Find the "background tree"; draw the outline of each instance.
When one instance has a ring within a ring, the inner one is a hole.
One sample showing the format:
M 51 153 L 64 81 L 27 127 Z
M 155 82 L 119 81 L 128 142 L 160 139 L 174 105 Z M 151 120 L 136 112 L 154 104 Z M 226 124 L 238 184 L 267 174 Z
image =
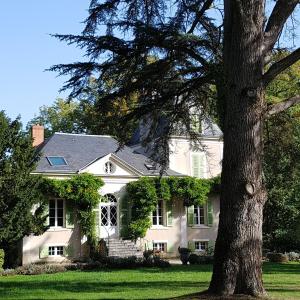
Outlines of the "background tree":
M 45 105 L 39 108 L 39 114 L 32 119 L 27 125 L 27 130 L 29 130 L 33 124 L 39 124 L 45 126 L 45 137 L 47 138 L 55 132 L 76 133 L 81 133 L 85 131 L 85 128 L 82 127 L 80 123 L 81 115 L 78 101 L 71 101 L 65 100 L 61 98 L 57 98 L 53 104 L 54 105 L 48 106 Z
M 35 162 L 37 158 L 35 150 L 32 146 L 32 140 L 30 136 L 22 132 L 22 127 L 19 119 L 12 121 L 1 110 L 0 115 L 0 225 L 0 248 L 5 250 L 5 267 L 11 267 L 18 263 L 18 251 L 19 243 L 24 236 L 33 233 L 43 233 L 45 217 L 42 216 L 43 212 L 43 199 L 39 189 L 39 178 L 30 174 L 35 168 Z M 35 206 L 36 210 L 34 216 L 32 210 Z
M 71 75 L 63 89 L 72 88 L 71 96 L 76 96 L 82 93 L 90 76 L 95 76 L 100 97 L 96 104 L 99 114 L 119 98 L 127 99 L 129 94 L 139 93 L 139 103 L 121 118 L 124 126 L 119 128 L 120 132 L 119 137 L 124 142 L 127 120 L 138 120 L 150 114 L 152 123 L 145 142 L 153 141 L 162 148 L 160 159 L 165 166 L 168 162 L 168 140 L 174 131 L 174 126 L 180 122 L 187 128 L 192 140 L 198 139 L 191 129 L 191 110 L 196 109 L 206 113 L 206 99 L 210 99 L 210 86 L 215 83 L 218 96 L 216 105 L 219 109 L 219 116 L 224 134 L 224 152 L 222 169 L 219 230 L 215 248 L 215 261 L 209 292 L 224 295 L 241 293 L 257 296 L 264 294 L 261 265 L 263 207 L 267 198 L 262 172 L 263 140 L 263 131 L 265 120 L 269 117 L 286 109 L 300 100 L 300 96 L 295 96 L 285 101 L 268 106 L 265 97 L 265 89 L 275 77 L 300 58 L 300 48 L 278 61 L 269 60 L 286 22 L 298 4 L 299 0 L 277 0 L 268 17 L 264 0 L 224 0 L 224 7 L 223 2 L 211 0 L 171 1 L 168 6 L 163 0 L 135 1 L 106 0 L 102 1 L 92 0 L 85 28 L 82 35 L 55 35 L 60 39 L 86 49 L 87 62 L 55 66 L 51 70 L 59 71 L 61 75 Z M 108 95 L 103 89 L 104 78 L 115 77 L 116 85 Z M 158 58 L 149 64 L 146 58 L 152 54 Z M 99 35 L 104 26 L 107 30 L 106 35 Z M 160 121 L 162 117 L 167 121 L 162 127 Z
M 288 111 L 281 114 L 280 116 L 272 117 L 268 120 L 265 128 L 264 171 L 264 175 L 266 179 L 266 186 L 268 193 L 268 200 L 264 208 L 264 222 L 263 227 L 264 247 L 268 249 L 282 252 L 294 250 L 300 250 L 300 203 L 299 192 L 300 185 L 299 181 L 300 175 L 300 131 L 299 104 Z M 294 95 L 300 94 L 300 62 L 297 62 L 280 74 L 277 77 L 268 87 L 266 91 L 266 98 L 269 104 L 277 103 Z M 275 59 L 282 58 L 290 54 L 285 51 L 276 55 Z
M 78 99 L 66 99 L 58 98 L 52 105 L 48 106 L 45 105 L 39 108 L 39 114 L 27 123 L 27 130 L 30 130 L 31 126 L 35 124 L 39 124 L 45 126 L 45 137 L 47 138 L 56 132 L 96 134 L 117 136 L 119 132 L 118 128 L 125 126 L 120 122 L 123 115 L 127 113 L 130 108 L 135 105 L 138 100 L 137 94 L 131 94 L 127 101 L 121 98 L 114 102 L 99 114 L 97 109 L 97 105 L 99 98 L 96 82 L 94 78 L 90 78 L 89 83 Z M 104 89 L 107 94 L 114 88 L 114 82 L 113 78 L 105 79 L 105 85 Z M 137 122 L 128 122 L 126 125 L 131 130 L 126 131 L 126 139 L 130 138 L 130 134 L 137 126 Z

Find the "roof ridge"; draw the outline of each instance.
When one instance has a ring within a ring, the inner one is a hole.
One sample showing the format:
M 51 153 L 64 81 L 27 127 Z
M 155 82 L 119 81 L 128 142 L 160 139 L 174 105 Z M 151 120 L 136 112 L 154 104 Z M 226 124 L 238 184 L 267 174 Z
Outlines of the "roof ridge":
M 56 132 L 51 136 L 56 135 L 68 135 L 81 136 L 96 137 L 102 137 L 111 138 L 115 140 L 115 138 L 109 135 L 96 135 L 80 133 L 68 133 L 60 132 Z

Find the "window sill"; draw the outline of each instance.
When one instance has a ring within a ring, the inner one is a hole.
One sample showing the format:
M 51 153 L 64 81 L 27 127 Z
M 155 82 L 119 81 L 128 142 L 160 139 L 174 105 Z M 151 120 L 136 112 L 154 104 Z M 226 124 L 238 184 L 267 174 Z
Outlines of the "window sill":
M 154 225 L 150 227 L 150 230 L 166 230 L 170 228 L 170 226 L 156 225 Z
M 194 225 L 190 228 L 195 229 L 211 229 L 212 227 L 205 225 Z
M 74 230 L 70 228 L 60 227 L 51 227 L 45 232 L 54 232 L 69 231 L 67 232 Z

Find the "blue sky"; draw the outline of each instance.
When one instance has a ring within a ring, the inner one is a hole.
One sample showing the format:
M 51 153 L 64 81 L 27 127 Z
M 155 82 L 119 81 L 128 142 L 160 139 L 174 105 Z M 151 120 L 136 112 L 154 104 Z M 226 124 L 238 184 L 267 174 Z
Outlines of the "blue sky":
M 43 71 L 54 64 L 61 63 L 73 62 L 81 59 L 81 52 L 73 47 L 68 46 L 52 37 L 48 35 L 52 33 L 80 33 L 83 28 L 82 22 L 87 15 L 87 11 L 90 0 L 20 0 L 16 1 L 6 0 L 0 1 L 0 35 L 1 39 L 0 54 L 0 110 L 5 110 L 9 117 L 14 118 L 20 114 L 24 125 L 38 112 L 39 107 L 45 104 L 51 104 L 59 95 L 58 91 L 67 78 L 58 78 L 56 73 Z
M 21 115 L 24 126 L 34 115 L 38 113 L 39 107 L 45 104 L 50 105 L 59 96 L 63 97 L 68 94 L 59 94 L 59 91 L 67 77 L 57 77 L 56 73 L 44 71 L 46 69 L 55 64 L 79 61 L 82 59 L 82 52 L 74 47 L 68 46 L 52 37 L 48 34 L 61 33 L 80 33 L 84 26 L 82 22 L 87 16 L 87 9 L 91 0 L 19 0 L 15 1 L 9 0 L 2 0 L 0 3 L 0 35 L 1 39 L 0 54 L 0 110 L 5 110 L 8 116 L 14 119 L 17 115 Z

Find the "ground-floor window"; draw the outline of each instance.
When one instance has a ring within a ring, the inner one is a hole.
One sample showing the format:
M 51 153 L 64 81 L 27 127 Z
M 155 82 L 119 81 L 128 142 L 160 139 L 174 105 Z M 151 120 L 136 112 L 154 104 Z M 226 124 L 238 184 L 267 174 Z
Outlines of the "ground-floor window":
M 202 252 L 207 251 L 208 247 L 208 242 L 206 241 L 195 241 L 195 249 L 196 251 L 200 251 Z
M 51 256 L 63 256 L 64 254 L 64 247 L 62 246 L 49 246 L 48 251 L 48 255 Z
M 153 245 L 153 250 L 155 251 L 166 252 L 167 247 L 166 243 L 162 242 L 154 242 Z

